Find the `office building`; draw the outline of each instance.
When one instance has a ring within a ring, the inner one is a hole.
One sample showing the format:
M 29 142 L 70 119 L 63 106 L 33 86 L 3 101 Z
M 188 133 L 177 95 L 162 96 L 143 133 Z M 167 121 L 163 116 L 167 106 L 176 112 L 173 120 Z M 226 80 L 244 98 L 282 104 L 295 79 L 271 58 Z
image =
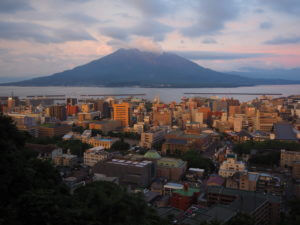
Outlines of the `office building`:
M 151 161 L 144 160 L 142 161 L 137 161 L 121 159 L 114 159 L 116 158 L 105 161 L 97 163 L 93 168 L 93 172 L 103 174 L 109 177 L 118 177 L 121 185 L 122 184 L 141 187 L 148 187 L 155 177 L 155 164 Z
M 122 127 L 126 127 L 130 126 L 131 116 L 131 107 L 130 103 L 124 102 L 121 103 L 113 104 L 113 120 L 116 120 L 121 121 L 121 125 Z

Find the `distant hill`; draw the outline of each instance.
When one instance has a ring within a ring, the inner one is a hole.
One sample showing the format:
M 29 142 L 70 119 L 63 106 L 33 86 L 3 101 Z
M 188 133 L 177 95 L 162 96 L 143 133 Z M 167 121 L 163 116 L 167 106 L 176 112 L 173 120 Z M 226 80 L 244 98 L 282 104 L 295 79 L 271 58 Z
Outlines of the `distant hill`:
M 247 68 L 243 68 L 244 72 L 239 72 L 235 71 L 229 73 L 233 74 L 251 78 L 262 79 L 278 79 L 293 80 L 300 81 L 300 68 L 286 69 L 271 69 L 269 70 L 265 69 Z
M 6 83 L 0 85 L 33 86 L 112 86 L 110 87 L 127 86 L 158 87 L 223 87 L 250 86 L 260 84 L 287 84 L 292 82 L 281 80 L 268 80 L 247 78 L 239 75 L 232 75 L 214 71 L 200 66 L 193 62 L 175 54 L 165 52 L 161 54 L 141 51 L 137 49 L 120 49 L 113 53 L 84 65 L 73 68 L 75 69 L 68 70 L 48 76 L 17 82 Z

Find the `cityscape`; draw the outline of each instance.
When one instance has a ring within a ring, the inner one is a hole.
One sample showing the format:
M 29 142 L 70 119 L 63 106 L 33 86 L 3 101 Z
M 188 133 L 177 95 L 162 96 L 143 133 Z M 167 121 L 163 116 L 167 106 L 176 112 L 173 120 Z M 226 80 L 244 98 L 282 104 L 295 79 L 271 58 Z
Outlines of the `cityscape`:
M 300 225 L 300 0 L 59 0 L 0 0 L 0 225 Z
M 147 205 L 155 210 L 158 216 L 171 224 L 197 224 L 217 222 L 223 224 L 237 220 L 254 221 L 250 224 L 277 224 L 281 221 L 288 222 L 294 220 L 289 215 L 292 206 L 287 203 L 300 197 L 300 142 L 300 95 L 294 95 L 286 97 L 264 95 L 247 102 L 241 102 L 235 98 L 203 97 L 182 97 L 180 102 L 162 103 L 158 95 L 151 102 L 139 96 L 120 94 L 124 96 L 82 96 L 82 98 L 68 98 L 62 95 L 32 96 L 21 98 L 15 96 L 1 97 L 1 112 L 11 118 L 18 130 L 26 133 L 28 137 L 25 147 L 36 153 L 38 159 L 50 161 L 59 173 L 63 184 L 67 186 L 71 194 L 82 188 L 99 181 L 112 183 L 126 188 L 129 193 L 140 193 Z

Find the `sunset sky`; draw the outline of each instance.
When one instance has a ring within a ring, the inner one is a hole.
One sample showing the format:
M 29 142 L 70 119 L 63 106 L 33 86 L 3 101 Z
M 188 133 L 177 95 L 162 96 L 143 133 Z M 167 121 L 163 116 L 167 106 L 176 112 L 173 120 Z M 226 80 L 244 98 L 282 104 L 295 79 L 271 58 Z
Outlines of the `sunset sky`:
M 220 71 L 244 70 L 248 68 L 289 68 L 300 67 L 300 0 L 0 0 L 0 77 L 32 77 L 50 74 L 72 68 L 111 53 L 119 48 L 138 48 L 142 50 L 174 52 L 203 66 Z

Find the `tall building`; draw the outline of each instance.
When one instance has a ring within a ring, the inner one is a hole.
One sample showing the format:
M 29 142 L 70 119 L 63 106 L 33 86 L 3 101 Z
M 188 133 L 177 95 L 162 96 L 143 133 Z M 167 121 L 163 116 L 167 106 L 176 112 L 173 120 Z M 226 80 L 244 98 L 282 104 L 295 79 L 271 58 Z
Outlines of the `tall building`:
M 130 107 L 130 103 L 125 102 L 121 102 L 123 103 L 113 104 L 113 120 L 117 120 L 121 121 L 122 128 L 123 127 L 128 127 L 130 125 L 131 113 Z
M 72 105 L 73 106 L 77 104 L 77 98 L 67 98 L 67 105 Z
M 257 110 L 255 122 L 255 130 L 259 130 L 267 132 L 270 132 L 272 129 L 274 124 L 280 121 L 280 118 L 279 118 L 277 113 L 275 112 L 265 112 L 258 110 Z
M 300 161 L 300 152 L 298 151 L 291 151 L 281 150 L 281 154 L 280 163 L 281 168 L 288 167 L 293 167 L 294 162 L 299 161 Z
M 162 126 L 167 125 L 172 125 L 172 112 L 170 110 L 166 109 L 162 110 L 156 111 L 153 111 L 153 123 L 156 125 Z
M 142 133 L 141 136 L 140 146 L 151 149 L 153 145 L 164 139 L 165 131 L 160 129 L 161 130 L 154 130 Z
M 53 106 L 49 106 L 51 107 L 46 108 L 46 112 L 47 116 L 52 117 L 54 117 L 60 120 L 61 121 L 63 121 L 67 119 L 67 116 L 66 107 L 62 105 L 55 105 Z

